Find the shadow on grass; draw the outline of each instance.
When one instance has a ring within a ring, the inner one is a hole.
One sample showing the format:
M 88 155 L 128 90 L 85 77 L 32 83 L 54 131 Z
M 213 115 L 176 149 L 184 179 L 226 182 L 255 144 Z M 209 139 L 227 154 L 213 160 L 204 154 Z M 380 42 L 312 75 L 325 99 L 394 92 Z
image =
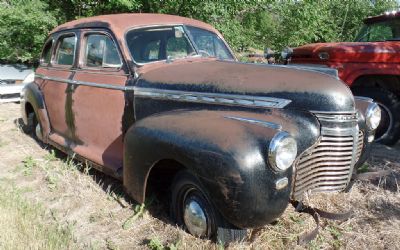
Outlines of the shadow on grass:
M 73 155 L 70 155 L 48 144 L 45 144 L 36 137 L 33 131 L 29 131 L 28 135 L 35 140 L 38 145 L 43 149 L 47 151 L 49 155 L 60 161 L 65 165 L 76 169 L 82 174 L 90 176 L 96 184 L 100 187 L 103 192 L 113 199 L 123 208 L 129 208 L 135 213 L 139 212 L 143 214 L 143 211 L 138 211 L 140 207 L 149 212 L 151 216 L 162 221 L 163 222 L 175 226 L 175 225 L 170 219 L 168 213 L 169 209 L 168 198 L 168 192 L 155 192 L 158 190 L 152 190 L 150 189 L 146 191 L 146 200 L 144 204 L 140 204 L 130 197 L 125 191 L 122 181 L 121 181 L 98 170 L 88 163 L 75 159 Z M 24 126 L 22 119 L 20 118 L 14 120 L 15 126 L 23 132 L 26 132 Z

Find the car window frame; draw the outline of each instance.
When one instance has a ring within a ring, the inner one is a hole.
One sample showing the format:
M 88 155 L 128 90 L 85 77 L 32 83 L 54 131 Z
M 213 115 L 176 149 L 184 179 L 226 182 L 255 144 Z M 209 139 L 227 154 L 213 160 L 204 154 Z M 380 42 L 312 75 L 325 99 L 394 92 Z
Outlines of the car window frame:
M 82 48 L 79 54 L 79 59 L 78 68 L 84 70 L 89 70 L 113 72 L 118 72 L 124 69 L 125 63 L 124 56 L 123 58 L 122 53 L 119 45 L 114 38 L 114 36 L 108 31 L 100 29 L 84 29 L 86 30 L 82 30 L 82 34 L 80 46 Z M 100 66 L 96 67 L 87 66 L 86 64 L 87 40 L 89 35 L 104 35 L 108 37 L 109 37 L 116 47 L 119 58 L 120 58 L 121 64 L 119 67 L 110 67 L 108 68 Z
M 220 33 L 215 32 L 211 30 L 205 29 L 204 27 L 200 27 L 195 25 L 189 24 L 191 25 L 183 25 L 186 33 L 187 31 L 190 39 L 191 43 L 193 39 L 193 42 L 194 46 L 197 51 L 201 51 L 200 50 L 194 41 L 194 39 L 191 33 L 189 32 L 191 31 L 186 28 L 188 27 L 192 27 L 196 28 L 213 33 L 214 34 L 220 39 L 225 46 L 232 57 L 232 60 L 228 60 L 230 61 L 237 61 L 236 55 L 233 52 L 231 48 L 227 42 L 225 40 Z M 214 57 L 216 58 L 219 60 L 221 60 L 217 58 L 218 57 Z M 229 59 L 225 59 L 227 60 Z
M 47 67 L 51 65 L 52 64 L 53 52 L 54 48 L 55 40 L 53 36 L 50 36 L 46 41 L 41 51 L 39 62 L 39 66 Z M 45 63 L 43 60 L 43 56 L 44 50 L 49 42 L 51 42 L 50 54 L 50 58 L 49 62 Z
M 70 32 L 64 32 L 60 34 L 57 36 L 55 45 L 53 49 L 51 64 L 52 67 L 68 69 L 75 68 L 75 67 L 77 60 L 77 54 L 79 43 L 78 44 L 79 39 L 79 35 L 77 32 L 73 32 L 69 31 Z M 56 62 L 56 57 L 57 51 L 60 45 L 61 39 L 66 37 L 70 37 L 74 35 L 75 39 L 74 56 L 73 61 L 71 65 L 67 65 L 59 64 Z

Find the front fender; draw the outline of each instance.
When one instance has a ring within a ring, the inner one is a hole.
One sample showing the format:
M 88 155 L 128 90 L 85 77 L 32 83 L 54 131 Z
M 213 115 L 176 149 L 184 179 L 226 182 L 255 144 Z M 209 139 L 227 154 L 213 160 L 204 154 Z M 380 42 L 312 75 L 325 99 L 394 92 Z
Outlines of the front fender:
M 124 185 L 130 195 L 140 202 L 144 202 L 146 180 L 153 164 L 164 159 L 172 159 L 184 165 L 190 172 L 198 177 L 214 205 L 229 222 L 241 228 L 258 227 L 270 222 L 280 216 L 286 208 L 290 196 L 292 179 L 292 169 L 282 172 L 277 172 L 270 167 L 268 161 L 268 149 L 270 141 L 279 130 L 286 131 L 298 141 L 299 154 L 314 143 L 319 135 L 319 124 L 314 116 L 306 112 L 299 114 L 289 110 L 269 111 L 264 113 L 217 111 L 189 111 L 181 110 L 147 117 L 139 121 L 129 129 L 125 136 L 124 159 Z M 288 178 L 289 186 L 277 191 L 275 182 L 284 177 Z M 236 118 L 270 122 L 265 124 L 248 122 Z

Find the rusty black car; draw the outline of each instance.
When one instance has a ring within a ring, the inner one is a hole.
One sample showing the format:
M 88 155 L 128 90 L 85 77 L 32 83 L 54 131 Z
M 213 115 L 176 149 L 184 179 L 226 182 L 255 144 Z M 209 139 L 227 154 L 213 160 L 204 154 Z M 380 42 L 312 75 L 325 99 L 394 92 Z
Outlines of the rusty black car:
M 35 81 L 25 87 L 21 104 L 23 121 L 38 139 L 91 164 L 97 169 L 122 181 L 127 193 L 139 203 L 143 203 L 150 189 L 168 198 L 172 218 L 176 224 L 198 237 L 213 238 L 222 235 L 228 240 L 239 235 L 248 228 L 256 228 L 276 220 L 284 211 L 291 200 L 300 201 L 306 196 L 319 192 L 340 192 L 348 186 L 354 168 L 364 162 L 380 118 L 380 108 L 369 98 L 354 98 L 348 87 L 339 80 L 336 75 L 309 68 L 239 63 L 219 32 L 210 25 L 191 19 L 176 16 L 153 14 L 120 14 L 85 18 L 63 24 L 52 31 L 44 45 L 40 64 L 35 75 Z

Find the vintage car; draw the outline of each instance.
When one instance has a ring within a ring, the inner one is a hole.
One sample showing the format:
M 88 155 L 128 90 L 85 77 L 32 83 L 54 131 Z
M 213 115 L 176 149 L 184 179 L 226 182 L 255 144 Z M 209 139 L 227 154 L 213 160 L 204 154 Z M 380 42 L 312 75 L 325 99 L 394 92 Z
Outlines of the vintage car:
M 289 53 L 284 52 L 285 57 L 289 56 L 290 64 L 307 64 L 315 66 L 323 66 L 337 69 L 340 79 L 348 85 L 355 95 L 360 95 L 372 98 L 380 105 L 382 112 L 382 121 L 376 132 L 376 141 L 388 145 L 392 145 L 396 143 L 400 137 L 400 27 L 400 12 L 396 11 L 391 11 L 378 16 L 371 17 L 364 19 L 364 25 L 356 38 L 354 42 L 326 43 L 309 44 L 295 48 Z
M 380 120 L 380 108 L 369 98 L 354 98 L 349 88 L 334 76 L 309 69 L 239 63 L 219 32 L 209 25 L 199 21 L 176 16 L 153 14 L 119 14 L 85 18 L 61 25 L 51 32 L 44 46 L 40 65 L 36 71 L 35 82 L 26 86 L 21 104 L 23 120 L 40 140 L 91 164 L 101 171 L 122 180 L 128 194 L 142 204 L 151 189 L 163 197 L 168 197 L 172 217 L 175 223 L 194 235 L 205 238 L 221 237 L 228 241 L 242 235 L 246 228 L 257 228 L 275 220 L 283 213 L 291 200 L 299 200 L 316 192 L 336 192 L 344 190 L 350 181 L 354 167 L 362 163 Z
M 29 83 L 33 82 L 34 78 L 34 71 L 28 66 L 21 64 L 0 64 L 0 103 L 9 102 L 20 102 L 20 94 L 24 86 Z

